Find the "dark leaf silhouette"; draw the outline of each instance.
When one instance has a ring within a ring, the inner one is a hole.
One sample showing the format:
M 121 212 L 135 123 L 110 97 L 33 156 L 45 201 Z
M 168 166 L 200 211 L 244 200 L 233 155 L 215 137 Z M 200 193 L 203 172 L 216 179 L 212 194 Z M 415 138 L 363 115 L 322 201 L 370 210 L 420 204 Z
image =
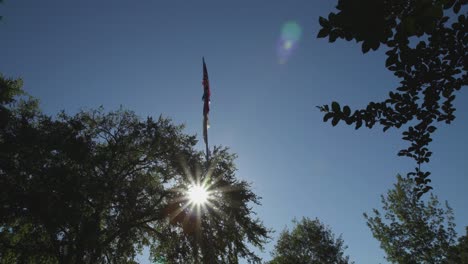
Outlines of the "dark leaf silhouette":
M 331 105 L 331 111 L 327 104 L 318 108 L 327 115 L 325 122 L 332 117 L 332 125 L 336 125 L 341 119 L 349 125 L 354 124 L 356 129 L 364 125 L 370 129 L 376 124 L 382 125 L 384 131 L 393 128 L 407 127 L 403 139 L 409 142 L 410 146 L 399 152 L 400 156 L 412 157 L 420 167 L 423 163 L 427 163 L 431 154 L 427 147 L 432 140 L 430 135 L 436 131 L 435 123 L 442 122 L 449 124 L 455 119 L 453 102 L 455 98 L 455 94 L 468 84 L 467 29 L 468 23 L 464 14 L 458 15 L 449 26 L 448 9 L 453 8 L 455 14 L 468 2 L 463 0 L 409 1 L 361 0 L 338 0 L 337 13 L 330 13 L 327 20 L 322 17 L 318 20 L 321 26 L 320 37 L 329 37 L 329 41 L 333 41 L 337 38 L 362 42 L 361 48 L 364 53 L 382 47 L 387 48 L 385 66 L 401 80 L 399 86 L 389 93 L 389 98 L 381 102 L 370 102 L 366 108 L 355 110 L 352 115 L 347 115 L 347 110 L 342 113 L 335 101 Z M 427 181 L 419 180 L 417 185 L 421 193 L 428 192 Z M 422 179 L 422 173 L 407 174 Z M 420 38 L 416 42 L 414 38 L 410 41 L 412 37 Z

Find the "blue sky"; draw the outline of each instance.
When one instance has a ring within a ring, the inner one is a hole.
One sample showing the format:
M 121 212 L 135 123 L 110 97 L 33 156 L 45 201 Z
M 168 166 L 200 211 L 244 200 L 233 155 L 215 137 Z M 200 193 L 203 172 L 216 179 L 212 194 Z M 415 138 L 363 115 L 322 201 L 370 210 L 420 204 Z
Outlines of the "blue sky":
M 202 135 L 202 70 L 201 57 L 205 55 L 212 89 L 210 144 L 229 146 L 238 156 L 238 177 L 251 182 L 255 193 L 262 197 L 262 206 L 254 208 L 267 227 L 275 229 L 274 239 L 260 255 L 268 261 L 278 233 L 296 217 L 317 217 L 343 238 L 349 247 L 347 252 L 356 263 L 384 263 L 384 254 L 366 226 L 362 213 L 380 207 L 380 195 L 392 187 L 397 173 L 405 173 L 414 167 L 412 160 L 396 156 L 397 152 L 407 144 L 401 140 L 401 131 L 391 129 L 384 134 L 380 128 L 357 130 L 340 124 L 336 127 L 322 122 L 322 116 L 315 106 L 336 101 L 355 107 L 364 107 L 368 101 L 381 101 L 399 82 L 384 66 L 384 50 L 363 55 L 355 42 L 338 41 L 332 44 L 316 37 L 319 29 L 318 17 L 327 15 L 334 7 L 336 1 L 277 1 L 267 0 L 245 1 L 162 1 L 157 0 L 121 1 L 6 0 L 0 9 L 4 19 L 0 23 L 0 71 L 7 76 L 23 78 L 25 90 L 39 99 L 45 112 L 53 114 L 63 109 L 70 113 L 103 105 L 108 110 L 124 107 L 133 110 L 140 116 L 169 116 L 177 123 L 186 123 L 186 133 Z M 466 92 L 456 95 L 457 118 L 451 126 L 439 124 L 431 147 L 434 152 L 431 162 L 425 168 L 431 170 L 435 192 L 441 200 L 448 200 L 455 212 L 458 234 L 468 225 L 468 199 L 468 165 L 466 161 L 468 105 L 463 103 L 468 99 Z M 282 26 L 290 20 L 301 26 L 302 34 L 293 51 L 284 63 L 279 63 L 277 48 Z

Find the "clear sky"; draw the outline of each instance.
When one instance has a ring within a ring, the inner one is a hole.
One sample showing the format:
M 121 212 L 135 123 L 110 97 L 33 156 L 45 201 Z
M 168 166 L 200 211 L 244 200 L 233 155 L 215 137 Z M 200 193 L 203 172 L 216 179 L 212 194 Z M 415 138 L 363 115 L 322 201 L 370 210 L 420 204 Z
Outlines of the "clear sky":
M 361 108 L 368 102 L 383 100 L 399 81 L 384 67 L 384 50 L 363 55 L 355 42 L 338 41 L 332 44 L 316 37 L 319 29 L 318 18 L 333 10 L 336 1 L 286 0 L 187 1 L 147 0 L 134 1 L 112 0 L 87 0 L 75 1 L 53 0 L 6 0 L 0 9 L 4 19 L 0 23 L 0 71 L 7 76 L 23 78 L 25 91 L 40 99 L 42 108 L 51 115 L 63 109 L 70 113 L 103 105 L 109 111 L 124 106 L 143 117 L 164 115 L 186 125 L 186 132 L 200 135 L 199 149 L 203 149 L 201 137 L 202 131 L 202 55 L 206 58 L 212 90 L 209 137 L 212 144 L 229 146 L 238 156 L 238 177 L 251 182 L 255 193 L 262 197 L 262 206 L 254 208 L 267 227 L 275 229 L 274 239 L 260 255 L 268 261 L 278 233 L 296 217 L 317 217 L 343 238 L 349 247 L 347 252 L 356 263 L 383 263 L 383 252 L 367 227 L 362 213 L 380 207 L 380 195 L 392 187 L 397 173 L 405 173 L 414 167 L 413 160 L 397 156 L 397 152 L 407 144 L 401 140 L 401 131 L 391 129 L 384 134 L 380 128 L 357 130 L 339 123 L 337 127 L 322 122 L 322 115 L 315 106 L 337 101 Z M 439 124 L 431 147 L 434 152 L 431 162 L 424 167 L 432 171 L 433 188 L 441 200 L 448 200 L 455 212 L 458 234 L 468 225 L 468 185 L 466 151 L 467 145 L 468 96 L 464 90 L 455 101 L 457 119 L 451 126 Z M 298 23 L 302 33 L 295 43 L 282 43 L 291 47 L 291 52 L 277 52 L 283 25 L 288 22 Z

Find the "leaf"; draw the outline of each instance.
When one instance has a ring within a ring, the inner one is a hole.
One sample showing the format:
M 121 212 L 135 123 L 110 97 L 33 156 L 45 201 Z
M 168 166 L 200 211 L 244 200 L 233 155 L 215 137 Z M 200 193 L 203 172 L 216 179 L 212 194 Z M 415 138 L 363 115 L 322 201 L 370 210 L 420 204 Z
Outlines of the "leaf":
M 338 102 L 334 101 L 331 106 L 332 106 L 332 110 L 333 112 L 338 113 L 340 112 L 340 106 Z
M 433 126 L 429 126 L 427 129 L 428 132 L 433 133 L 437 128 Z
M 337 125 L 340 119 L 336 116 L 335 116 L 332 121 L 332 125 L 335 126 Z
M 326 19 L 320 16 L 319 19 L 319 23 L 322 27 L 327 28 L 329 27 L 329 21 Z
M 367 53 L 370 49 L 370 45 L 368 41 L 364 41 L 362 45 L 362 51 L 363 53 Z
M 329 35 L 329 30 L 324 28 L 320 30 L 317 36 L 317 38 L 323 38 Z
M 356 131 L 358 129 L 362 126 L 362 121 L 363 120 L 359 119 L 356 121 L 356 125 L 355 127 Z
M 335 42 L 338 37 L 338 33 L 337 35 L 336 31 L 331 31 L 329 37 L 329 42 L 331 43 Z
M 434 189 L 430 186 L 426 186 L 422 191 L 424 193 L 426 193 L 432 189 Z
M 460 15 L 458 18 L 458 22 L 463 24 L 465 21 L 466 20 L 465 15 Z
M 453 10 L 457 15 L 459 11 L 460 11 L 461 7 L 461 2 L 459 1 L 454 5 Z
M 343 109 L 343 114 L 347 117 L 349 117 L 351 111 L 349 106 L 344 106 Z
M 387 68 L 395 64 L 398 60 L 398 55 L 395 53 L 393 53 L 389 55 L 386 61 L 385 65 Z
M 414 189 L 417 193 L 417 195 L 416 195 L 419 200 L 424 193 L 423 191 L 418 191 L 420 190 L 416 188 Z
M 455 1 L 456 0 L 444 0 L 444 9 L 446 9 L 450 8 L 454 5 Z
M 423 178 L 426 179 L 431 173 L 430 172 L 426 172 L 423 174 Z
M 375 51 L 376 50 L 379 48 L 380 44 L 381 43 L 377 40 L 373 40 L 375 41 L 370 42 L 371 49 Z
M 419 178 L 415 178 L 415 182 L 417 185 L 421 185 L 423 183 L 423 179 Z
M 331 118 L 335 115 L 334 114 L 330 112 L 326 114 L 325 114 L 323 118 L 323 121 L 325 122 L 329 121 L 327 120 Z

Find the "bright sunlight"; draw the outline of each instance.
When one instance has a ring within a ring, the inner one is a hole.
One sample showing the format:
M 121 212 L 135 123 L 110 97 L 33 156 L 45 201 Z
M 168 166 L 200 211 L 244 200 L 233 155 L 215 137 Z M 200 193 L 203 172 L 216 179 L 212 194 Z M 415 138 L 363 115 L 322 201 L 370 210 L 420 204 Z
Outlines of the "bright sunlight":
M 209 196 L 209 193 L 206 188 L 200 185 L 192 185 L 189 189 L 187 193 L 191 203 L 195 204 L 196 205 L 201 205 L 205 204 L 208 200 Z

